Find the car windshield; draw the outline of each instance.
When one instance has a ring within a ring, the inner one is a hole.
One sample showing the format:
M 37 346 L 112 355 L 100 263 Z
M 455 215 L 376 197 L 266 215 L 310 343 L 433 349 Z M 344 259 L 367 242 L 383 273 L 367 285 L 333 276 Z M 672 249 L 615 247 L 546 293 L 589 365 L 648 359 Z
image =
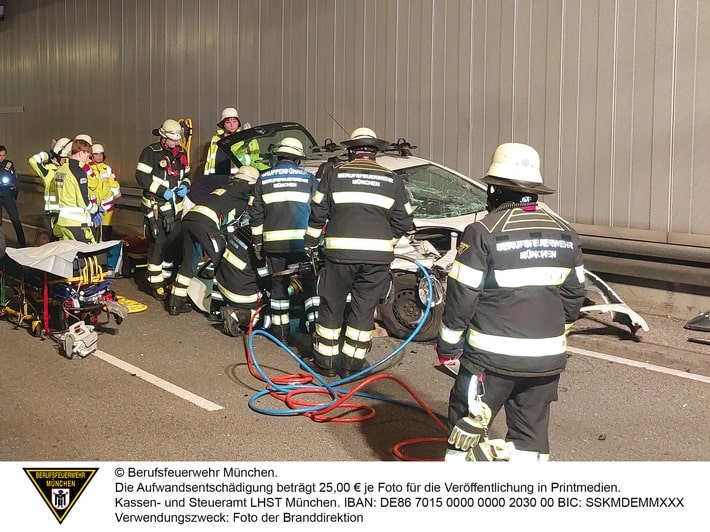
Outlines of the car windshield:
M 415 209 L 414 216 L 421 219 L 454 217 L 468 215 L 486 210 L 486 192 L 454 173 L 440 166 L 432 164 L 423 165 L 395 170 L 395 172 L 403 178 L 408 195 L 410 203 Z

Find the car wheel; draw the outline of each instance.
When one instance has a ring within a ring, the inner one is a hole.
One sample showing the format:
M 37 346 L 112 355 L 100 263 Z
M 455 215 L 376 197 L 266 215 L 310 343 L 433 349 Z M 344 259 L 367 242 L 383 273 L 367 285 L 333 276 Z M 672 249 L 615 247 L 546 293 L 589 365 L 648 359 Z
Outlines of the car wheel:
M 385 328 L 391 336 L 401 339 L 407 339 L 420 321 L 425 309 L 417 297 L 418 289 L 418 277 L 413 274 L 395 275 L 393 290 L 393 295 L 391 303 L 378 305 L 378 313 L 384 324 Z M 433 341 L 437 338 L 443 312 L 443 303 L 431 308 L 426 321 L 414 339 L 414 341 L 421 342 Z

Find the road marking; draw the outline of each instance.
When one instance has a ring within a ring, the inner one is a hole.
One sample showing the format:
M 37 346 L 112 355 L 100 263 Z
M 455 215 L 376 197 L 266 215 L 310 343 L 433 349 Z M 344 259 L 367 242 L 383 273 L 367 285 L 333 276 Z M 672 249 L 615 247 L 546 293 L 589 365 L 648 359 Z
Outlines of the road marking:
M 683 378 L 702 382 L 710 384 L 710 377 L 655 365 L 618 357 L 597 352 L 568 346 L 567 351 L 577 354 L 591 357 L 636 367 Z
M 130 373 L 173 394 L 202 408 L 209 411 L 214 411 L 224 409 L 224 407 L 205 399 L 154 375 L 100 350 L 96 350 L 93 355 L 106 362 Z

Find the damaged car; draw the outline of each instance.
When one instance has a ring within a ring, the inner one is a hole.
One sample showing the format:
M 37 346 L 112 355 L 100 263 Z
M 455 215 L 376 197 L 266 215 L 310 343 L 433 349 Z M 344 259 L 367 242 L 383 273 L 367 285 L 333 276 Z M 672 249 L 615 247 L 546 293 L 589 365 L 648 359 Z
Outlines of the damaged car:
M 400 239 L 395 249 L 395 259 L 391 265 L 392 285 L 388 297 L 379 304 L 376 311 L 376 318 L 392 337 L 406 339 L 422 324 L 413 340 L 420 342 L 434 341 L 437 336 L 443 312 L 448 272 L 455 258 L 458 241 L 465 227 L 485 216 L 487 195 L 484 184 L 436 162 L 415 156 L 412 151 L 417 148 L 401 138 L 377 155 L 377 162 L 400 176 L 404 183 L 410 203 L 414 210 L 415 232 Z M 276 162 L 271 157 L 272 148 L 285 137 L 299 138 L 305 148 L 306 156 L 301 165 L 316 175 L 324 163 L 346 161 L 346 148 L 328 139 L 321 145 L 303 125 L 293 122 L 279 122 L 257 126 L 239 131 L 220 140 L 217 145 L 231 161 L 240 166 L 239 150 L 253 141 L 259 142 L 260 154 L 259 168 L 270 167 Z M 603 312 L 611 314 L 613 320 L 627 326 L 634 336 L 639 330 L 648 331 L 647 322 L 634 311 L 598 276 L 585 270 L 585 286 L 589 297 L 582 309 L 583 313 Z M 429 297 L 429 286 L 421 268 L 426 270 L 431 282 L 433 295 Z M 541 208 L 550 209 L 544 203 L 540 202 Z M 427 302 L 432 299 L 427 313 Z

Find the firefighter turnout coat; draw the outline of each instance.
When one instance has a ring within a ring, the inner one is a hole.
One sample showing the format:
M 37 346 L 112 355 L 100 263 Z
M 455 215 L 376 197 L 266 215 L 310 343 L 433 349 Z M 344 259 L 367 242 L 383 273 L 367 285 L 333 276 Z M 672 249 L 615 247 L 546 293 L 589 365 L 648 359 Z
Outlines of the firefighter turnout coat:
M 327 222 L 324 250 L 327 260 L 338 263 L 361 264 L 390 264 L 394 258 L 394 245 L 412 226 L 413 210 L 409 204 L 402 179 L 370 158 L 357 158 L 334 166 L 325 172 L 312 199 L 310 216 L 306 236 L 306 245 L 312 247 L 316 245 Z
M 263 250 L 268 253 L 304 253 L 304 238 L 310 213 L 310 203 L 318 184 L 314 175 L 304 170 L 288 159 L 282 159 L 271 169 L 261 174 L 254 187 L 254 195 L 251 212 L 251 224 L 254 244 L 263 243 Z
M 251 194 L 251 185 L 241 180 L 234 180 L 225 187 L 214 190 L 203 203 L 193 206 L 185 215 L 182 221 L 183 241 L 183 258 L 182 263 L 173 285 L 172 294 L 178 298 L 187 298 L 187 291 L 193 275 L 193 262 L 194 242 L 198 242 L 217 268 L 222 260 L 230 261 L 239 269 L 245 269 L 244 259 L 236 257 L 229 249 L 225 250 L 226 245 L 225 237 L 220 231 L 228 224 L 238 219 L 248 206 Z
M 170 216 L 174 219 L 179 219 L 183 208 L 183 198 L 173 196 L 174 202 L 164 200 L 164 194 L 168 189 L 175 190 L 182 184 L 190 185 L 189 173 L 190 169 L 185 150 L 179 146 L 172 150 L 164 149 L 159 141 L 143 149 L 139 158 L 135 175 L 138 183 L 143 189 L 142 212 L 149 218 L 152 214 L 153 201 L 157 204 L 161 216 Z
M 577 318 L 584 299 L 584 281 L 583 258 L 578 235 L 567 222 L 555 215 L 534 205 L 503 204 L 481 220 L 469 225 L 463 233 L 447 282 L 446 300 L 438 344 L 445 346 L 463 346 L 462 364 L 475 374 L 481 367 L 500 374 L 527 377 L 560 374 L 566 363 L 566 332 Z

